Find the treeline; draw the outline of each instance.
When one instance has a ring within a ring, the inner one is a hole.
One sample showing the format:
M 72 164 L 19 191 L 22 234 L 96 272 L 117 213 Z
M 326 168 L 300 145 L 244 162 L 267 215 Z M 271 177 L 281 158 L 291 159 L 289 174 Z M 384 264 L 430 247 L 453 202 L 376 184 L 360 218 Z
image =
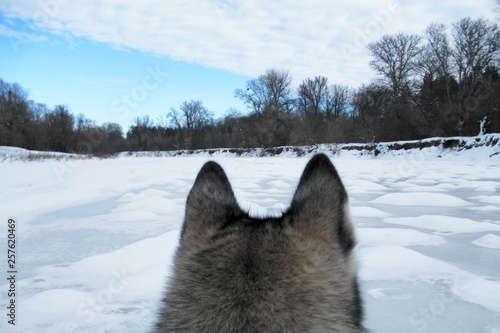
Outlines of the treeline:
M 218 119 L 197 100 L 184 101 L 177 109 L 172 109 L 156 121 L 147 116 L 138 117 L 125 134 L 120 125 L 113 123 L 99 125 L 82 115 L 73 116 L 66 106 L 59 105 L 50 110 L 44 105 L 28 100 L 28 94 L 19 85 L 6 83 L 0 80 L 0 145 L 15 146 L 38 150 L 100 154 L 110 154 L 125 150 L 170 150 L 226 147 L 230 148 L 269 147 L 287 145 L 308 145 L 329 142 L 373 142 L 418 139 L 435 136 L 476 135 L 480 132 L 500 132 L 500 32 L 496 23 L 483 19 L 464 18 L 451 26 L 449 35 L 447 27 L 441 24 L 431 24 L 422 35 L 400 33 L 383 37 L 367 46 L 372 58 L 370 65 L 376 75 L 376 79 L 355 89 L 341 84 L 331 84 L 325 76 L 304 79 L 295 89 L 292 85 L 292 75 L 286 70 L 270 69 L 260 76 L 248 81 L 245 87 L 235 90 L 235 96 L 243 101 L 247 108 L 246 115 L 235 109 L 228 110 L 224 116 Z
M 27 92 L 17 84 L 9 84 L 0 79 L 0 146 L 14 146 L 33 150 L 96 154 L 108 154 L 126 149 L 126 141 L 123 135 L 123 130 L 119 124 L 111 123 L 100 125 L 82 115 L 74 116 L 65 105 L 57 105 L 51 110 L 44 104 L 37 103 L 29 100 Z

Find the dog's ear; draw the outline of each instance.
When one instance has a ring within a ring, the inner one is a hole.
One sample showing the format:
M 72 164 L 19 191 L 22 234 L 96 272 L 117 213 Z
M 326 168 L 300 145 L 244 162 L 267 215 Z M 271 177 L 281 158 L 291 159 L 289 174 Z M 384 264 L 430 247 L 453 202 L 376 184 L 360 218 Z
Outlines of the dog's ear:
M 210 237 L 211 234 L 225 224 L 231 219 L 241 214 L 241 210 L 238 204 L 229 181 L 224 171 L 220 165 L 215 162 L 211 161 L 204 164 L 197 176 L 197 177 L 187 199 L 184 224 L 182 229 L 181 238 L 187 235 L 197 237 Z
M 347 254 L 354 247 L 355 243 L 354 231 L 348 212 L 348 199 L 346 191 L 338 174 L 335 168 L 328 157 L 323 154 L 317 154 L 307 164 L 298 184 L 297 189 L 294 195 L 290 209 L 294 224 L 299 228 L 304 228 L 311 234 L 321 235 L 322 237 L 326 237 L 339 244 L 343 252 Z

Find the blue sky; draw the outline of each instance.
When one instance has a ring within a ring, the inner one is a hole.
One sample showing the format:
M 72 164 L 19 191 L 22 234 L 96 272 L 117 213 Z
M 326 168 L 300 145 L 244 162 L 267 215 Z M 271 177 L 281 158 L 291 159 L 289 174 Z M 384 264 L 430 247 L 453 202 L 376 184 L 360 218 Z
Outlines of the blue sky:
M 1 62 L 0 67 L 0 78 L 7 82 L 16 82 L 29 91 L 30 99 L 44 103 L 51 107 L 57 104 L 67 105 L 72 113 L 76 115 L 81 113 L 99 123 L 110 121 L 120 123 L 126 131 L 135 117 L 148 115 L 156 122 L 160 116 L 164 116 L 173 108 L 178 108 L 182 102 L 192 99 L 202 100 L 205 106 L 217 116 L 222 116 L 231 106 L 244 112 L 244 106 L 233 96 L 235 88 L 242 88 L 251 77 L 182 61 L 175 61 L 167 57 L 155 55 L 130 48 L 122 48 L 82 38 L 73 38 L 70 42 L 63 36 L 44 33 L 38 35 L 41 40 L 34 42 L 13 40 L 0 35 Z
M 202 100 L 205 106 L 217 116 L 222 116 L 231 106 L 245 113 L 245 108 L 234 95 L 234 89 L 245 87 L 245 82 L 272 67 L 288 69 L 294 78 L 295 87 L 305 78 L 320 75 L 328 77 L 330 83 L 341 83 L 356 87 L 374 77 L 368 65 L 370 59 L 364 45 L 388 33 L 421 33 L 432 21 L 449 25 L 466 16 L 494 18 L 495 0 L 465 0 L 377 1 L 353 0 L 349 1 L 257 0 L 199 0 L 195 1 L 167 0 L 79 0 L 1 0 L 0 5 L 0 78 L 8 82 L 16 82 L 29 91 L 31 99 L 49 105 L 66 104 L 74 115 L 81 113 L 99 123 L 108 121 L 120 123 L 126 131 L 135 117 L 148 115 L 155 121 L 183 102 L 191 99 Z

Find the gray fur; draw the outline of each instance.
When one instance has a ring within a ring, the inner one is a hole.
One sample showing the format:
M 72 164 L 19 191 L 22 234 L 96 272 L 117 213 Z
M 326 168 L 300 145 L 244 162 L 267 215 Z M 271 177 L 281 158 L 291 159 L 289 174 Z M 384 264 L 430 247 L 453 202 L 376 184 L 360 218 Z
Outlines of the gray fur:
M 241 333 L 296 332 L 364 332 L 361 326 L 362 310 L 352 252 L 355 243 L 354 230 L 348 214 L 348 198 L 344 187 L 334 167 L 327 156 L 321 154 L 313 157 L 307 165 L 301 178 L 290 207 L 280 218 L 252 218 L 239 207 L 228 179 L 221 167 L 216 162 L 207 162 L 200 171 L 187 200 L 185 218 L 179 247 L 176 253 L 174 271 L 169 284 L 155 332 L 237 332 Z

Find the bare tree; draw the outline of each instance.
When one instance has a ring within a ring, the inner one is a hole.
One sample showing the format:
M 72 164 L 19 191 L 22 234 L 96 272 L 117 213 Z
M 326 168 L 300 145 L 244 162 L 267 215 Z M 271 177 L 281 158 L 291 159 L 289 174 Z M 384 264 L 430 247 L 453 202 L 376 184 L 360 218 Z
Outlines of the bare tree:
M 383 121 L 387 96 L 387 88 L 373 84 L 367 85 L 363 85 L 355 91 L 353 93 L 352 102 L 353 112 L 353 116 L 355 120 L 355 125 L 351 134 L 355 141 L 368 142 L 374 142 L 377 140 L 381 140 L 385 133 L 380 130 L 382 121 Z
M 493 72 L 494 76 L 498 76 L 498 69 L 496 69 L 500 64 L 500 32 L 498 25 L 483 19 L 477 19 L 465 18 L 454 24 L 452 32 L 454 44 L 453 58 L 458 81 L 460 86 L 459 107 L 460 118 L 459 127 L 460 132 L 462 132 L 473 114 L 482 117 L 478 113 L 481 101 L 494 94 L 494 89 L 490 79 L 488 77 L 487 72 Z
M 384 98 L 384 115 L 383 119 L 385 130 L 384 135 L 388 138 L 410 138 L 414 132 L 414 123 L 411 118 L 415 116 L 413 96 L 417 94 L 419 90 L 417 78 L 419 67 L 419 57 L 422 51 L 421 43 L 422 37 L 415 34 L 409 34 L 400 33 L 393 35 L 384 35 L 379 41 L 368 44 L 368 48 L 374 58 L 370 63 L 371 67 L 381 76 L 380 86 L 387 89 L 386 98 Z
M 326 130 L 325 121 L 325 111 L 328 95 L 328 78 L 321 76 L 317 76 L 313 79 L 309 78 L 304 79 L 297 89 L 297 93 L 298 97 L 296 103 L 298 114 L 301 120 L 297 125 L 295 129 L 296 133 L 293 134 L 294 139 L 293 141 L 300 144 L 316 144 L 322 141 Z
M 202 101 L 198 100 L 191 100 L 190 102 L 186 101 L 182 103 L 178 111 L 172 108 L 170 113 L 166 116 L 170 119 L 170 123 L 175 127 L 179 129 L 185 129 L 189 131 L 201 128 L 211 122 L 213 118 L 213 114 L 206 109 L 203 105 Z
M 177 138 L 179 147 L 187 149 L 191 149 L 195 147 L 196 143 L 202 140 L 201 135 L 195 135 L 199 132 L 213 121 L 213 114 L 204 107 L 202 101 L 198 100 L 192 100 L 188 102 L 186 101 L 182 103 L 178 111 L 172 108 L 167 116 L 172 126 L 176 128 L 181 136 Z
M 420 65 L 424 71 L 424 75 L 430 75 L 432 79 L 445 78 L 450 78 L 452 70 L 451 65 L 452 50 L 448 38 L 445 24 L 432 23 L 425 29 L 425 37 L 426 43 L 423 49 L 420 60 Z
M 293 107 L 293 98 L 291 95 L 292 91 L 291 89 L 292 77 L 288 71 L 282 70 L 273 69 L 267 70 L 265 74 L 258 77 L 258 78 L 247 81 L 246 85 L 246 89 L 237 89 L 234 96 L 240 98 L 243 102 L 249 108 L 252 113 L 263 114 L 277 112 L 290 112 Z
M 255 121 L 248 122 L 255 127 L 248 132 L 254 137 L 250 139 L 260 146 L 272 146 L 283 145 L 287 143 L 290 133 L 290 129 L 295 100 L 293 96 L 291 87 L 292 77 L 288 71 L 273 69 L 266 70 L 265 74 L 258 77 L 247 82 L 246 89 L 236 89 L 235 96 L 241 99 L 250 111 L 252 116 L 256 117 Z
M 26 142 L 25 134 L 28 129 L 30 120 L 30 113 L 28 107 L 27 92 L 16 83 L 12 84 L 6 83 L 2 80 L 0 80 L 0 145 L 18 146 L 19 147 L 23 146 Z
M 47 150 L 47 143 L 48 138 L 44 134 L 44 130 L 43 126 L 44 120 L 44 116 L 48 111 L 48 107 L 44 104 L 32 102 L 30 103 L 31 121 L 31 130 L 27 134 L 28 139 L 27 143 L 26 148 L 32 150 Z
M 411 79 L 418 69 L 418 57 L 422 51 L 420 43 L 422 38 L 418 35 L 400 33 L 395 35 L 384 35 L 379 41 L 369 43 L 367 47 L 374 58 L 370 63 L 371 67 L 386 81 L 391 88 L 395 96 L 401 96 L 404 90 L 409 87 Z
M 349 101 L 352 93 L 350 88 L 348 86 L 340 84 L 333 84 L 328 91 L 326 102 L 325 111 L 327 118 L 333 118 L 337 120 L 344 114 L 345 114 L 349 107 Z
M 100 128 L 104 135 L 103 134 L 104 139 L 102 143 L 101 150 L 102 154 L 108 154 L 115 153 L 121 151 L 125 148 L 125 139 L 124 141 L 122 126 L 116 123 L 108 122 L 103 124 Z
M 52 112 L 46 113 L 44 117 L 46 129 L 49 137 L 49 141 L 51 145 L 51 149 L 61 152 L 67 152 L 74 137 L 74 126 L 75 122 L 74 117 L 68 110 L 67 106 L 61 105 L 57 105 Z
M 420 75 L 420 81 L 417 87 L 419 92 L 410 96 L 412 100 L 417 106 L 428 123 L 434 123 L 439 122 L 438 115 L 446 113 L 453 108 L 451 87 L 454 80 L 452 72 L 451 63 L 452 49 L 448 40 L 448 36 L 445 24 L 432 23 L 426 28 L 424 36 L 425 40 L 418 62 Z
M 464 18 L 453 25 L 453 34 L 455 46 L 453 56 L 458 76 L 459 82 L 469 81 L 469 84 L 475 84 L 487 67 L 493 65 L 500 65 L 499 61 L 500 53 L 500 31 L 497 25 L 489 22 L 483 19 L 474 20 L 470 18 Z
M 326 77 L 318 76 L 313 79 L 307 78 L 302 81 L 298 88 L 297 92 L 299 97 L 298 102 L 298 106 L 301 112 L 305 114 L 312 114 L 316 116 L 325 111 L 327 101 L 328 93 L 328 80 Z

